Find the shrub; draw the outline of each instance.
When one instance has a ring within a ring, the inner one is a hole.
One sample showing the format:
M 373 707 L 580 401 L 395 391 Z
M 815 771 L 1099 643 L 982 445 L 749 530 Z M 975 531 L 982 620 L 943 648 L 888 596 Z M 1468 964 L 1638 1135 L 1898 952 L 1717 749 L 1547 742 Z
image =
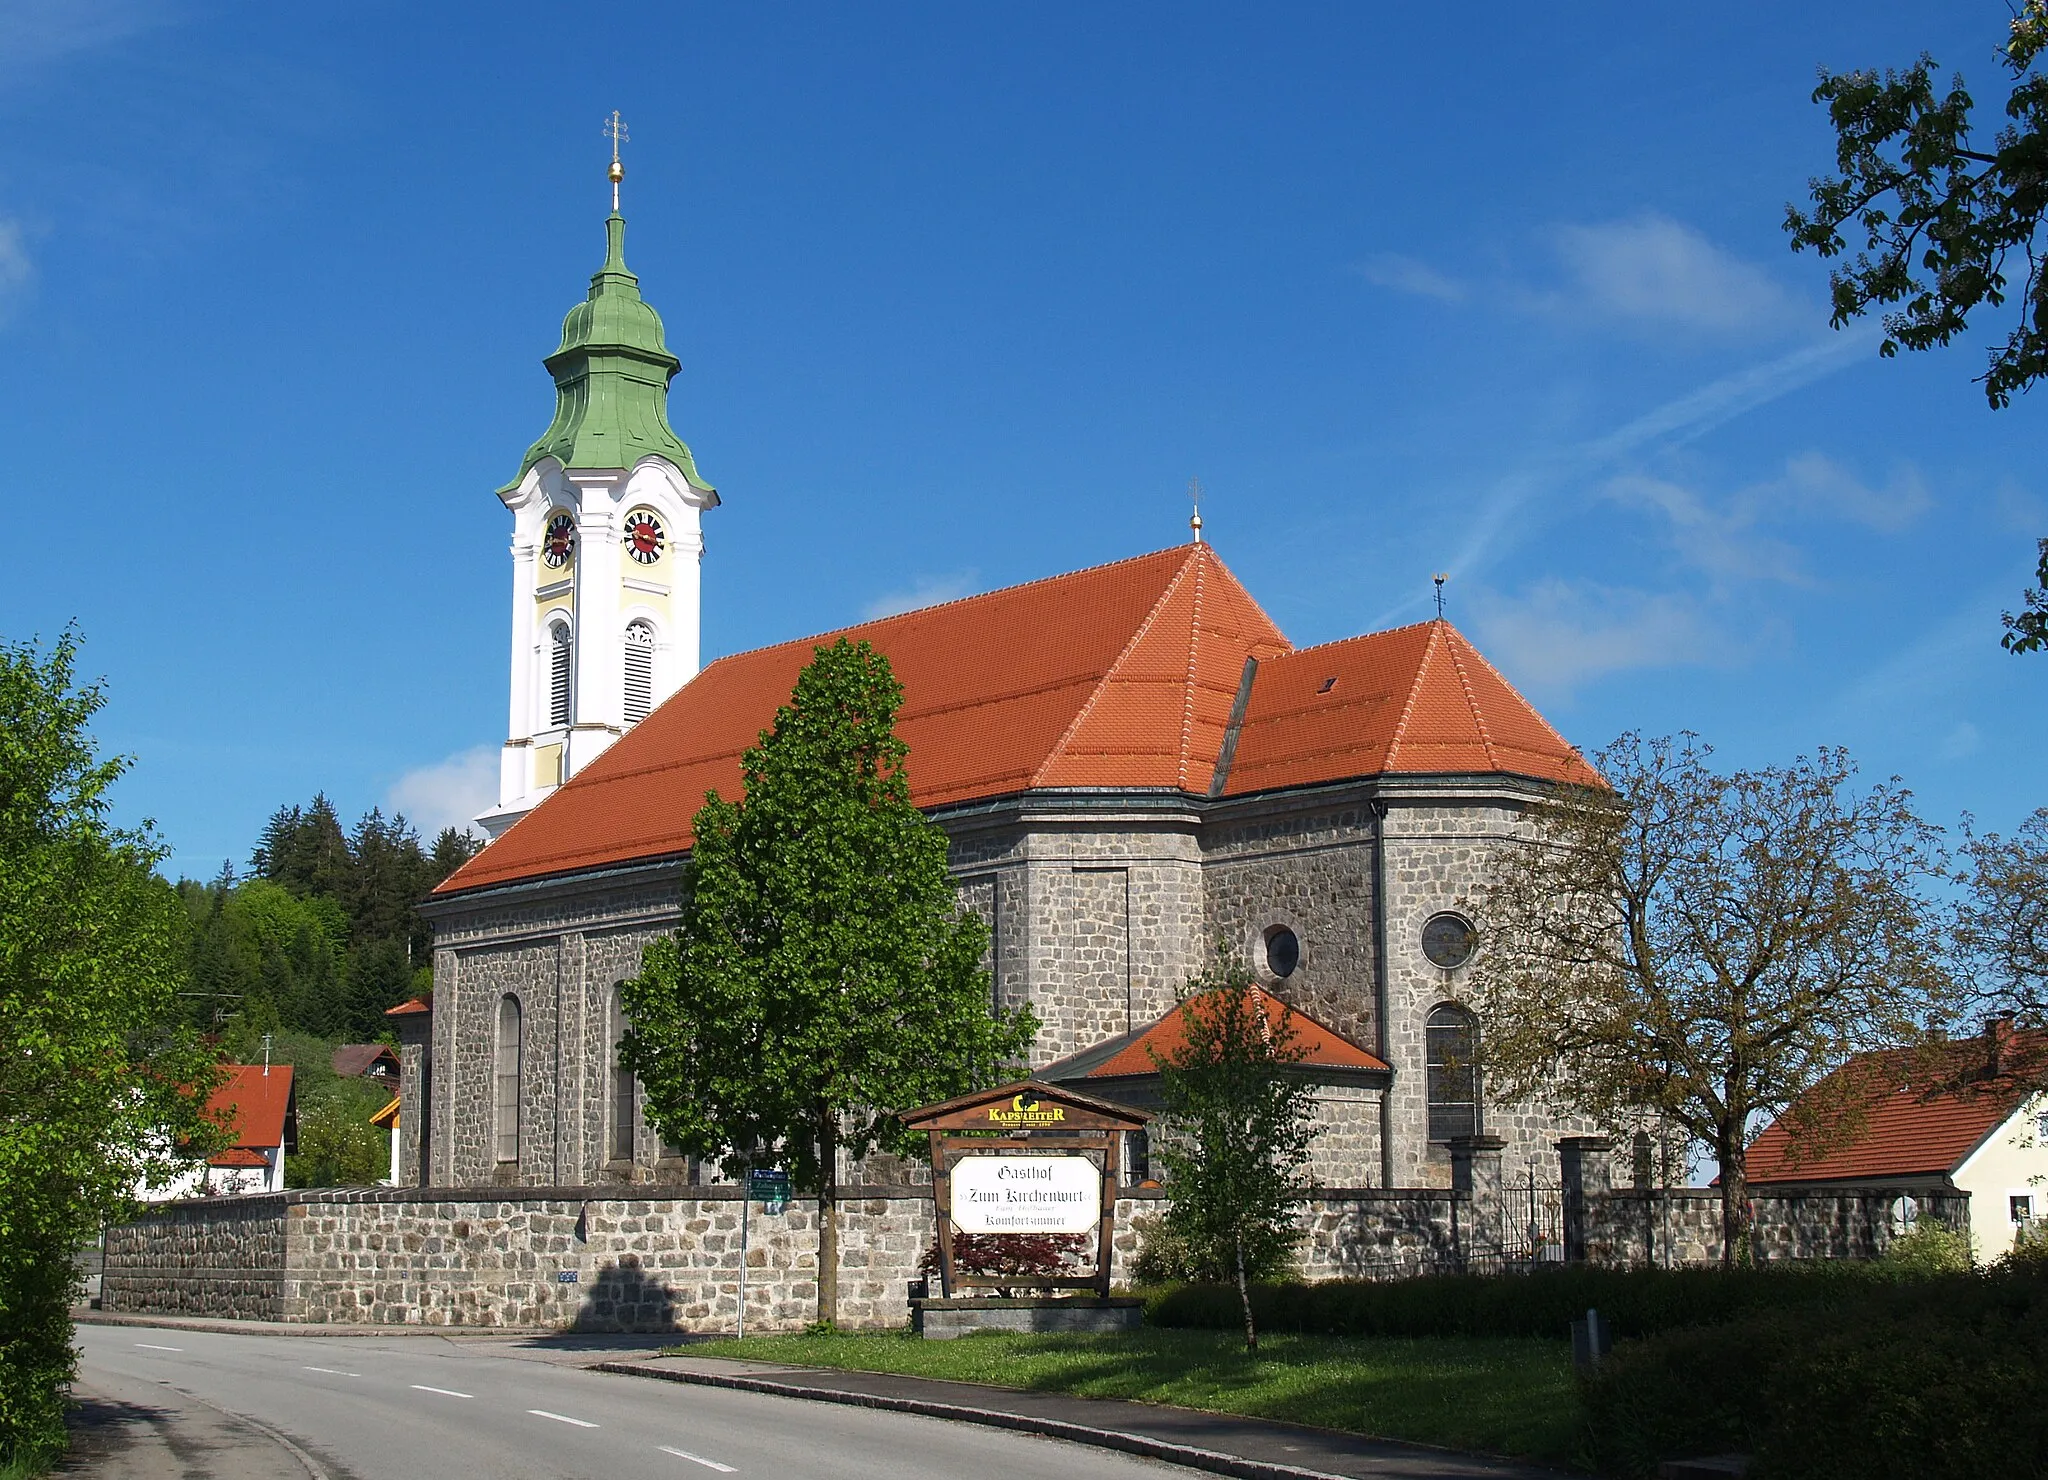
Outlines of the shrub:
M 1140 1247 L 1131 1265 L 1132 1279 L 1140 1286 L 1162 1286 L 1197 1281 L 1222 1282 L 1227 1274 L 1214 1260 L 1204 1261 L 1195 1249 L 1160 1213 L 1137 1214 L 1131 1221 L 1131 1227 L 1140 1239 Z
M 1969 1270 L 1973 1263 L 1971 1239 L 1967 1229 L 1956 1229 L 1933 1217 L 1922 1217 L 1906 1232 L 1893 1240 L 1883 1255 L 1886 1262 L 1926 1274 L 1955 1273 Z
M 1077 1275 L 1091 1262 L 1094 1239 L 1085 1234 L 972 1234 L 956 1232 L 953 1237 L 954 1268 L 962 1274 L 1011 1279 L 1015 1284 L 998 1288 L 999 1295 L 1008 1296 L 1012 1289 L 1046 1288 L 1041 1281 Z M 939 1274 L 941 1263 L 937 1241 L 927 1246 L 918 1270 L 927 1276 Z

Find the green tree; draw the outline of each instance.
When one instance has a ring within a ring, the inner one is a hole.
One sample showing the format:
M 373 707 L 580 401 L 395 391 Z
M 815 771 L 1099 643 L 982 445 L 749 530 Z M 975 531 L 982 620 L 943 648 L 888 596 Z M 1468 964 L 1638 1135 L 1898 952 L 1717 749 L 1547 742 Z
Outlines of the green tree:
M 1303 1235 L 1294 1207 L 1304 1190 L 1302 1174 L 1315 1133 L 1312 1084 L 1291 1067 L 1303 1058 L 1291 1016 L 1277 1007 L 1241 965 L 1232 963 L 1192 981 L 1179 1009 L 1183 1041 L 1170 1055 L 1152 1054 L 1159 1069 L 1166 1124 L 1157 1149 L 1172 1201 L 1163 1221 L 1168 1232 L 1186 1245 L 1198 1264 L 1234 1279 L 1240 1295 L 1248 1350 L 1259 1349 L 1249 1283 L 1284 1272 Z
M 1719 1161 L 1725 1262 L 1745 1259 L 1750 1218 L 1745 1150 L 1757 1120 L 1799 1106 L 1794 1140 L 1809 1154 L 1854 1131 L 1876 1085 L 1842 1074 L 1817 1095 L 1807 1093 L 1854 1053 L 1917 1041 L 1953 1001 L 1941 911 L 1930 895 L 1945 867 L 1936 831 L 1913 813 L 1911 795 L 1894 781 L 1856 789 L 1854 764 L 1838 749 L 1782 767 L 1719 773 L 1694 737 L 1649 740 L 1628 733 L 1594 757 L 1611 788 L 1565 787 L 1531 809 L 1527 836 L 1501 851 L 1475 909 L 1481 944 L 1468 972 L 1481 1023 L 1479 1063 L 1490 1099 L 1534 1098 L 1588 1115 L 1616 1130 L 1656 1118 L 1706 1143 Z
M 2037 65 L 2048 46 L 2048 0 L 2025 0 L 2002 51 L 2011 82 L 2002 110 L 2006 120 L 1987 148 L 1973 147 L 1974 100 L 1958 74 L 1942 90 L 1929 55 L 1903 70 L 1822 72 L 1812 98 L 1826 105 L 1837 138 L 1835 175 L 1810 180 L 1811 213 L 1788 205 L 1785 224 L 1793 248 L 1835 259 L 1852 251 L 1845 228 L 1860 234 L 1861 245 L 1831 273 L 1832 321 L 1836 327 L 1885 305 L 1883 356 L 1950 343 L 1980 308 L 1998 309 L 2017 293 L 2017 320 L 1979 378 L 1994 410 L 2048 372 L 2048 244 L 2040 240 L 2048 199 L 2048 78 Z M 2024 610 L 2005 616 L 2004 646 L 2018 654 L 2048 647 L 2048 540 L 2042 540 L 2037 586 L 2024 593 Z
M 181 1146 L 211 1149 L 218 1132 L 202 1120 L 203 1096 L 214 1081 L 211 1054 L 182 1021 L 186 919 L 176 891 L 154 873 L 164 851 L 149 830 L 117 830 L 107 820 L 109 790 L 128 762 L 98 759 L 87 726 L 104 701 L 99 687 L 75 683 L 76 637 L 68 630 L 46 654 L 34 643 L 0 645 L 0 1464 L 29 1459 L 64 1444 L 62 1389 L 74 1370 L 69 1309 L 78 1284 L 72 1256 L 107 1220 L 124 1215 L 139 1184 L 167 1181 Z
M 647 947 L 641 975 L 623 985 L 631 1023 L 621 1059 L 645 1084 L 649 1120 L 670 1142 L 733 1167 L 786 1164 L 798 1188 L 816 1193 L 819 1207 L 819 1317 L 836 1316 L 838 1161 L 882 1146 L 913 1152 L 894 1113 L 996 1081 L 1030 1043 L 1036 1024 L 1027 1010 L 992 1014 L 984 925 L 960 909 L 947 865 L 947 837 L 912 805 L 895 720 L 902 693 L 883 654 L 843 640 L 817 653 L 798 678 L 791 700 L 743 758 L 744 796 L 736 803 L 711 792 L 695 818 L 680 930 Z

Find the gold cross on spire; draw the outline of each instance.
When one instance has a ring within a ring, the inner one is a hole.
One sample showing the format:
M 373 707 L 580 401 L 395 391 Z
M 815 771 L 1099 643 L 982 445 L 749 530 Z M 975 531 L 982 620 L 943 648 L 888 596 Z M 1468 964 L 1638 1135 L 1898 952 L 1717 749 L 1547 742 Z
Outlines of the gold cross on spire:
M 615 215 L 619 210 L 619 186 L 624 174 L 619 147 L 622 143 L 629 142 L 629 134 L 619 112 L 615 108 L 603 126 L 603 133 L 610 138 L 612 145 L 612 156 L 608 174 L 612 187 L 612 210 Z

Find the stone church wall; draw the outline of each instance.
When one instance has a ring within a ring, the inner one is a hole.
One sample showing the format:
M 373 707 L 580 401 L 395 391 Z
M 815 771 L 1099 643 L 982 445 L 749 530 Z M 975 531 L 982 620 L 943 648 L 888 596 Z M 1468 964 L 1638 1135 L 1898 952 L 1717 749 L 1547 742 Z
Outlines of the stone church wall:
M 1377 880 L 1386 880 L 1385 1053 L 1395 1072 L 1385 1106 L 1331 1094 L 1332 1125 L 1318 1147 L 1312 1175 L 1331 1186 L 1448 1186 L 1448 1152 L 1427 1140 L 1424 1022 L 1433 1006 L 1461 997 L 1460 973 L 1430 966 L 1420 948 L 1421 925 L 1440 909 L 1470 913 L 1490 852 L 1515 833 L 1526 789 L 1504 778 L 1454 784 L 1381 783 L 1199 805 L 1185 798 L 1046 798 L 940 815 L 963 905 L 989 925 L 992 994 L 998 1006 L 1030 1005 L 1042 1023 L 1031 1061 L 1039 1066 L 1156 1021 L 1222 944 L 1262 964 L 1264 932 L 1285 924 L 1302 944 L 1299 968 L 1272 988 L 1367 1048 L 1380 1049 Z M 434 903 L 436 993 L 430 1040 L 408 1066 L 431 1065 L 428 1186 L 554 1186 L 689 1180 L 689 1164 L 670 1158 L 638 1116 L 633 1157 L 612 1158 L 614 983 L 637 972 L 643 947 L 677 922 L 681 866 L 669 861 L 546 880 Z M 497 1161 L 492 1108 L 497 1004 L 508 991 L 520 1001 L 524 1042 L 520 1157 L 515 1164 Z M 1583 1128 L 1533 1107 L 1486 1107 L 1483 1130 L 1503 1138 L 1510 1163 L 1543 1161 L 1555 1137 Z M 896 1181 L 903 1172 L 895 1164 L 852 1170 L 853 1182 Z
M 1281 997 L 1367 1049 L 1375 1045 L 1373 817 L 1360 796 L 1337 800 L 1312 795 L 1284 806 L 1263 800 L 1250 814 L 1232 812 L 1214 819 L 1204 834 L 1206 947 L 1212 955 L 1219 943 L 1232 951 Z M 1300 964 L 1283 980 L 1263 969 L 1265 933 L 1277 925 L 1292 929 L 1300 944 Z

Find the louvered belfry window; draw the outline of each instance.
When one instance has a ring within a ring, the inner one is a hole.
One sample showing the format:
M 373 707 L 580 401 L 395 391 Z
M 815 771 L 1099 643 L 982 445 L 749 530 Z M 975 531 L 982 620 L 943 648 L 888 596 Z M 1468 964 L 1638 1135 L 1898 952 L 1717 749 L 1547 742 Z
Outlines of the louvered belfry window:
M 572 645 L 570 628 L 566 622 L 556 622 L 550 626 L 550 660 L 549 723 L 555 727 L 568 726 L 571 718 Z
M 651 625 L 644 621 L 636 620 L 628 625 L 625 635 L 624 674 L 624 718 L 629 725 L 647 717 L 653 706 L 653 677 L 655 636 Z
M 517 997 L 507 994 L 501 998 L 498 1014 L 494 1085 L 496 1160 L 500 1162 L 517 1162 L 520 1152 L 520 1110 L 522 1067 L 521 1010 Z

